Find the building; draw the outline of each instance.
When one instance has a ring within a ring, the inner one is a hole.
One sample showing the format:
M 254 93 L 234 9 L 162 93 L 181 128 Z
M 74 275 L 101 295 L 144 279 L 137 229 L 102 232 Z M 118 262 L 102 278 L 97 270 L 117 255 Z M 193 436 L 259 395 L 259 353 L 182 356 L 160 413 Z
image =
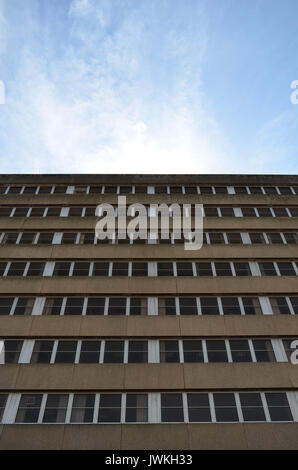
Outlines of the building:
M 77 175 L 1 175 L 0 180 L 0 255 L 0 339 L 5 339 L 5 364 L 0 365 L 0 449 L 297 449 L 298 415 L 298 366 L 291 362 L 292 341 L 298 338 L 298 176 L 272 175 Z M 95 207 L 103 202 L 117 205 L 117 194 L 126 195 L 128 203 L 202 203 L 204 207 L 204 245 L 199 251 L 187 251 L 179 240 L 160 240 L 156 242 L 117 240 L 95 244 Z

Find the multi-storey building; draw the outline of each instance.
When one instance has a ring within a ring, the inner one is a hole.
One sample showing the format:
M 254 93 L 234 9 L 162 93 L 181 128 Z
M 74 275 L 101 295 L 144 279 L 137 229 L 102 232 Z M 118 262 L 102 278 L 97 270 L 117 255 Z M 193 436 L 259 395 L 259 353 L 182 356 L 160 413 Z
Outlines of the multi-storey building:
M 291 361 L 292 343 L 298 336 L 298 176 L 253 175 L 1 175 L 0 180 L 0 338 L 5 342 L 5 364 L 0 366 L 0 449 L 257 449 L 297 448 L 298 416 L 298 366 Z M 169 239 L 145 240 L 114 239 L 98 242 L 95 236 L 95 207 L 104 201 L 116 206 L 118 194 L 126 195 L 128 204 L 138 202 L 148 206 L 152 203 L 204 204 L 204 245 L 199 251 L 184 250 L 183 240 Z

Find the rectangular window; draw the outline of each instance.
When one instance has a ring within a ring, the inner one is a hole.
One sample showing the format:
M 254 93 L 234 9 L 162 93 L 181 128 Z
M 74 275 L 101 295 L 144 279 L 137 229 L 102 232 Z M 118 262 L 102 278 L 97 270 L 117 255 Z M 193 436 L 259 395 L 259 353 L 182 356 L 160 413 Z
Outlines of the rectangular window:
M 96 206 L 88 206 L 90 207 L 86 207 L 85 212 L 85 217 L 94 217 L 95 215 Z
M 288 217 L 288 214 L 286 208 L 282 207 L 274 207 L 273 210 L 276 217 Z
M 197 262 L 196 265 L 197 275 L 200 276 L 213 276 L 212 267 L 210 262 Z
M 175 363 L 180 362 L 179 347 L 178 341 L 172 340 L 168 340 L 164 341 L 160 341 L 160 362 Z
M 89 274 L 90 263 L 88 262 L 75 262 L 73 271 L 72 276 L 88 276 Z
M 10 186 L 8 193 L 11 194 L 20 194 L 21 190 L 22 190 L 22 186 Z
M 117 186 L 105 186 L 105 194 L 116 194 L 117 192 Z
M 178 262 L 176 263 L 177 269 L 177 276 L 193 276 L 193 272 L 192 263 L 190 262 Z
M 4 273 L 7 266 L 7 263 L 5 262 L 0 262 L 0 274 L 2 277 Z
M 72 409 L 71 413 L 70 422 L 75 423 L 92 423 L 93 421 L 94 408 L 95 398 L 95 394 L 79 394 L 75 393 L 73 398 Z
M 109 262 L 94 262 L 92 276 L 108 276 L 109 270 Z
M 84 298 L 74 297 L 68 297 L 66 303 L 64 314 L 65 315 L 81 315 L 82 313 L 83 306 L 84 302 Z
M 46 298 L 46 299 L 42 314 L 45 315 L 60 315 L 62 304 L 63 298 L 56 297 L 54 298 Z
M 30 262 L 29 268 L 27 272 L 27 276 L 42 276 L 44 271 L 45 266 L 45 262 Z
M 130 315 L 147 315 L 147 298 L 130 298 Z
M 75 359 L 76 352 L 77 346 L 77 341 L 60 340 L 59 342 L 58 340 L 58 345 L 55 359 L 55 363 L 74 363 Z
M 272 217 L 272 212 L 271 214 L 270 208 L 266 207 L 257 207 L 258 213 L 260 218 L 261 217 Z
M 216 297 L 201 297 L 200 299 L 201 307 L 201 311 L 203 315 L 219 315 L 219 311 L 218 302 Z
M 44 207 L 34 207 L 31 209 L 30 216 L 31 217 L 43 217 L 45 209 Z
M 85 232 L 80 234 L 79 244 L 94 244 L 95 235 L 94 232 Z
M 77 233 L 71 232 L 66 232 L 62 234 L 61 244 L 75 244 L 77 235 Z
M 128 276 L 128 262 L 113 262 L 112 276 Z
M 297 244 L 298 242 L 298 238 L 297 233 L 292 233 L 288 232 L 290 233 L 283 233 L 284 236 L 286 240 L 287 244 Z
M 289 298 L 293 309 L 295 314 L 298 314 L 298 297 L 291 296 L 290 298 Z
M 39 190 L 39 194 L 47 194 L 51 193 L 52 187 L 53 186 L 40 186 Z
M 291 207 L 290 206 L 289 211 L 292 217 L 298 217 L 298 207 Z M 295 193 L 298 194 L 298 192 Z
M 91 185 L 93 186 L 90 186 L 89 190 L 89 194 L 101 194 L 102 190 L 102 186 L 97 186 Z
M 155 194 L 167 194 L 167 186 L 155 186 Z
M 208 355 L 208 362 L 228 362 L 227 352 L 226 350 L 225 341 L 223 340 L 206 340 L 206 343 Z
M 0 297 L 0 315 L 9 315 L 10 313 L 14 298 L 12 297 Z
M 277 194 L 277 190 L 276 187 L 272 186 L 273 187 L 266 187 L 265 185 L 264 190 L 266 194 Z
M 234 262 L 234 267 L 236 275 L 237 276 L 249 276 L 253 275 L 251 273 L 250 267 L 248 262 Z
M 245 422 L 251 422 L 266 421 L 266 419 L 261 398 L 260 393 L 250 393 L 240 392 L 239 395 L 243 418 Z
M 257 362 L 276 362 L 275 355 L 273 350 L 272 345 L 270 340 L 256 339 L 258 340 L 252 340 L 253 345 Z
M 292 263 L 290 262 L 277 262 L 277 265 L 281 275 L 284 276 L 296 276 L 296 272 L 295 271 Z
M 62 193 L 62 194 L 66 193 L 66 191 L 68 187 L 69 186 L 64 186 L 60 185 L 62 186 L 55 186 L 54 192 L 55 194 L 58 193 Z
M 71 262 L 55 262 L 54 273 L 53 271 L 53 276 L 69 276 L 70 266 L 71 268 Z
M 148 398 L 147 394 L 136 394 L 128 393 L 126 396 L 126 411 L 125 422 L 148 422 Z
M 268 239 L 271 244 L 283 244 L 283 240 L 280 233 L 276 232 L 272 232 L 270 233 L 266 233 Z
M 129 342 L 128 355 L 128 363 L 147 363 L 148 361 L 148 343 L 147 341 L 135 340 L 130 340 Z
M 273 262 L 260 262 L 258 263 L 261 273 L 262 276 L 275 276 L 277 275 Z
M 180 315 L 198 315 L 197 306 L 196 298 L 194 297 L 180 297 L 179 300 L 180 311 Z
M 256 217 L 256 213 L 254 208 L 252 207 L 241 207 L 241 209 L 243 217 Z
M 184 420 L 183 406 L 182 395 L 181 393 L 161 393 L 161 422 L 183 422 Z
M 202 347 L 202 341 L 200 340 L 184 340 L 183 342 L 184 362 L 187 363 L 200 362 L 204 362 L 203 352 Z
M 84 185 L 79 185 L 74 187 L 74 193 L 77 194 L 86 194 L 86 193 L 88 186 Z
M 23 276 L 24 271 L 26 266 L 26 262 L 11 262 L 7 275 L 8 276 Z
M 195 194 L 199 193 L 197 191 L 197 187 L 195 186 L 185 186 L 185 194 Z
M 216 275 L 219 276 L 232 276 L 232 274 L 231 267 L 229 262 L 215 262 L 214 265 L 215 265 Z
M 292 195 L 292 192 L 290 187 L 281 187 L 279 186 L 278 188 L 281 194 L 284 195 Z
M 35 341 L 34 348 L 31 358 L 31 363 L 40 363 L 49 364 L 51 360 L 52 353 L 54 344 L 54 340 L 41 340 L 39 341 Z
M 250 193 L 253 194 L 263 194 L 262 189 L 261 187 L 255 186 L 249 186 Z
M 222 217 L 234 217 L 234 211 L 233 207 L 220 207 L 220 209 Z
M 0 423 L 2 420 L 6 404 L 8 398 L 8 394 L 5 394 L 1 393 L 0 396 Z
M 180 186 L 170 186 L 170 193 L 173 194 L 182 194 L 182 187 Z
M 208 393 L 187 393 L 187 400 L 188 408 L 189 422 L 211 422 L 211 417 L 209 400 Z
M 218 217 L 218 209 L 215 207 L 208 207 L 204 206 L 204 212 L 206 217 Z
M 17 207 L 14 212 L 13 217 L 26 217 L 29 209 L 28 207 Z
M 246 186 L 234 186 L 235 193 L 238 194 L 246 194 L 248 193 L 247 188 Z
M 90 297 L 92 298 L 88 298 L 86 313 L 86 315 L 104 315 L 105 302 L 105 298 L 103 297 Z
M 209 236 L 210 244 L 225 244 L 225 242 L 224 238 L 223 233 L 217 232 L 209 232 Z
M 147 186 L 135 186 L 135 193 L 138 194 L 147 194 Z
M 35 194 L 37 189 L 37 186 L 26 186 L 24 189 L 23 194 Z
M 49 394 L 47 398 L 43 419 L 43 423 L 64 423 L 65 421 L 68 402 L 69 395 L 65 394 Z
M 228 187 L 222 186 L 215 186 L 215 190 L 216 194 L 226 194 L 228 193 L 227 188 Z
M 256 297 L 243 297 L 242 299 L 244 310 L 246 315 L 262 314 L 262 311 L 260 303 L 258 298 Z
M 175 298 L 172 297 L 168 298 L 159 297 L 158 300 L 158 309 L 159 315 L 176 315 L 176 309 Z
M 263 233 L 259 232 L 249 232 L 250 239 L 252 244 L 265 244 L 265 241 Z
M 231 352 L 233 362 L 252 362 L 252 359 L 248 340 L 238 340 L 234 339 L 229 341 Z
M 213 194 L 212 187 L 210 186 L 200 186 L 200 193 L 203 194 Z
M 120 186 L 120 194 L 131 194 L 132 192 L 132 186 Z
M 38 420 L 40 409 L 42 398 L 42 394 L 22 394 L 17 413 L 15 421 L 17 423 L 36 423 Z
M 0 207 L 0 216 L 5 217 L 9 217 L 11 213 L 12 209 L 12 207 Z M 28 210 L 27 208 L 26 211 Z
M 120 297 L 111 297 L 110 299 L 109 297 L 108 315 L 125 315 L 126 313 L 126 298 Z
M 236 297 L 222 297 L 221 299 L 223 311 L 224 315 L 240 315 L 241 313 L 241 311 L 238 298 Z
M 266 392 L 265 395 L 270 415 L 271 421 L 293 421 L 292 413 L 291 412 L 286 394 L 287 393 L 281 392 L 282 393 L 274 392 Z
M 17 232 L 9 232 L 5 233 L 1 243 L 4 244 L 8 244 L 8 245 L 12 244 L 16 244 L 17 239 L 19 235 L 19 233 Z
M 120 422 L 121 414 L 121 394 L 107 394 L 101 393 L 100 396 L 99 412 L 98 417 L 98 422 Z
M 173 276 L 173 263 L 171 262 L 158 262 L 157 265 L 158 276 Z
M 62 207 L 58 207 L 52 206 L 53 207 L 48 207 L 48 208 L 46 216 L 49 217 L 59 217 L 61 212 Z
M 239 420 L 238 415 L 235 399 L 234 393 L 214 393 L 213 395 L 215 410 L 216 417 L 216 421 L 221 422 L 236 422 Z
M 38 244 L 52 244 L 53 239 L 54 235 L 54 233 L 52 232 L 41 232 L 38 239 Z
M 271 297 L 269 298 L 271 305 L 272 309 L 274 314 L 289 314 L 291 313 L 285 297 Z
M 291 355 L 296 348 L 291 348 L 291 346 L 292 342 L 297 338 L 293 338 L 289 339 L 285 339 L 283 340 L 283 344 L 285 351 L 286 354 L 289 362 L 291 361 Z
M 23 343 L 23 341 L 19 340 L 5 340 L 4 342 L 5 364 L 10 363 L 14 363 L 14 364 L 18 363 L 19 358 Z
M 15 308 L 14 311 L 14 315 L 31 315 L 32 313 L 33 308 L 35 300 L 34 298 L 26 297 L 19 297 Z
M 25 232 L 23 233 L 22 234 L 19 243 L 20 244 L 33 244 L 34 240 L 35 242 L 36 233 L 32 232 Z
M 82 363 L 99 363 L 100 349 L 101 345 L 101 341 L 95 341 L 90 340 L 86 341 L 82 341 L 80 355 L 79 362 Z
M 236 232 L 227 232 L 226 235 L 227 235 L 228 243 L 231 244 L 240 244 L 244 243 L 242 241 L 241 234 Z
M 74 206 L 69 208 L 68 216 L 74 216 L 81 217 L 82 215 L 82 213 L 83 207 L 74 207 Z
M 104 363 L 123 363 L 124 357 L 124 341 L 108 340 L 110 341 L 105 341 Z
M 132 262 L 132 276 L 148 276 L 148 263 L 146 262 Z

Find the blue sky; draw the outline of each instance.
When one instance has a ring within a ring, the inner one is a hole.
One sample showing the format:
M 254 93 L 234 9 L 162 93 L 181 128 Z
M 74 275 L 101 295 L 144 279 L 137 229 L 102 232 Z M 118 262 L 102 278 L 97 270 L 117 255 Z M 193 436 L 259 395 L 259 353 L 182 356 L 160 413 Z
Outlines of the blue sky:
M 0 107 L 0 173 L 298 173 L 298 106 L 291 103 L 291 82 L 298 79 L 298 1 L 292 0 L 0 0 L 0 80 L 5 84 L 6 100 Z

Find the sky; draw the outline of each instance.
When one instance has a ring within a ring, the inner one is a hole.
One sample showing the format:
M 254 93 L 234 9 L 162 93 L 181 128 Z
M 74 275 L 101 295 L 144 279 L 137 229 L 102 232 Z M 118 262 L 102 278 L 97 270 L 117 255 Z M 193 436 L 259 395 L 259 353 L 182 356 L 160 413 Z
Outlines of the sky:
M 298 78 L 298 0 L 0 0 L 0 98 L 2 89 L 5 100 L 0 106 L 0 173 L 275 173 L 298 174 L 298 105 L 291 102 L 291 83 Z

